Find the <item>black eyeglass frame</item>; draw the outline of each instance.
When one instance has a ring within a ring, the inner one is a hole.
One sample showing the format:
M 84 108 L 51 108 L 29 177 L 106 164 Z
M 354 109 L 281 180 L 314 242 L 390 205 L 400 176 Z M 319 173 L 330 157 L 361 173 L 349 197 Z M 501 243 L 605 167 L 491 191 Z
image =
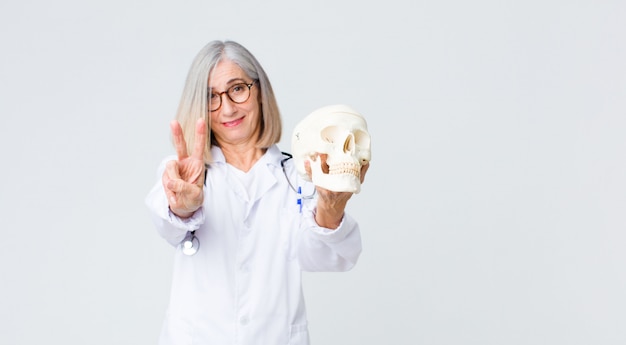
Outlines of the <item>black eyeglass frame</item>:
M 228 99 L 232 102 L 236 104 L 240 104 L 244 103 L 250 99 L 251 92 L 251 88 L 254 84 L 258 82 L 258 80 L 254 80 L 250 83 L 238 83 L 231 86 L 226 90 L 221 92 L 214 92 L 207 94 L 207 106 L 211 105 L 210 98 L 211 94 L 217 95 L 219 98 L 219 104 L 217 108 L 213 109 L 209 109 L 210 113 L 216 111 L 220 109 L 222 105 L 222 95 L 225 94 L 227 95 Z M 228 92 L 230 90 L 234 87 L 239 85 L 243 85 L 247 87 L 248 89 L 248 96 L 245 100 L 238 102 L 232 99 L 232 98 Z

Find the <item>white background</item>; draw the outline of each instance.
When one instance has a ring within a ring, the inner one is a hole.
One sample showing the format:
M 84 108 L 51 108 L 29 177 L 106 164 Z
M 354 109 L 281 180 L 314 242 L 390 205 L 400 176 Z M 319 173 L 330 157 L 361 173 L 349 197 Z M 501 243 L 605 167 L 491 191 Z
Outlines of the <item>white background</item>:
M 345 102 L 365 115 L 372 135 L 373 161 L 362 191 L 351 200 L 348 211 L 360 221 L 365 251 L 352 272 L 304 274 L 313 344 L 626 344 L 626 18 L 625 1 L 285 1 L 85 1 L 3 0 L 0 4 L 0 220 L 0 344 L 155 344 L 168 300 L 173 250 L 154 231 L 143 199 L 155 181 L 157 164 L 172 152 L 167 124 L 174 116 L 188 68 L 199 49 L 212 39 L 234 39 L 249 48 L 265 67 L 274 86 L 284 118 L 283 150 L 289 151 L 288 138 L 296 122 L 319 106 Z

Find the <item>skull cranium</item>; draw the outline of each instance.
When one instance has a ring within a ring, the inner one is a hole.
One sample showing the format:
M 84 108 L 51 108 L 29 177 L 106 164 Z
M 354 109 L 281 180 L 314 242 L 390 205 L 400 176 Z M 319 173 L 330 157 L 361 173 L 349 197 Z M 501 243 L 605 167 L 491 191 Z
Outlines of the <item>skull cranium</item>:
M 332 105 L 318 109 L 311 113 L 295 126 L 292 137 L 292 151 L 297 170 L 301 177 L 312 182 L 316 185 L 335 192 L 348 192 L 359 193 L 361 185 L 360 178 L 361 166 L 368 163 L 371 158 L 371 140 L 364 117 L 353 109 L 345 105 Z M 310 162 L 311 172 L 310 179 L 305 169 L 305 161 Z M 320 154 L 327 155 L 325 161 L 318 156 Z

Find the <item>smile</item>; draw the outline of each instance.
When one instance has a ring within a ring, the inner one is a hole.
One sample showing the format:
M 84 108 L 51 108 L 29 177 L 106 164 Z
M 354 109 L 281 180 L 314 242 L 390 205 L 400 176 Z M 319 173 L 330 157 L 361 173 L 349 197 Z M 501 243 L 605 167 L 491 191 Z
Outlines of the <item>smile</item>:
M 238 125 L 242 123 L 245 117 L 241 117 L 243 118 L 239 118 L 239 119 L 227 122 L 225 122 L 222 124 L 226 127 L 233 127 Z

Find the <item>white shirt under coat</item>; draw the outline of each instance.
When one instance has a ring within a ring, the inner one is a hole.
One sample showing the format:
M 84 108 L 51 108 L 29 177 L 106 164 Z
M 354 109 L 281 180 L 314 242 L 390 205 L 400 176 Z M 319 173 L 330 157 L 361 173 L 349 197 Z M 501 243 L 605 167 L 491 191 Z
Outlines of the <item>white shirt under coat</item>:
M 221 149 L 214 146 L 211 151 L 214 162 L 208 167 L 203 205 L 192 217 L 183 220 L 171 213 L 161 180 L 166 161 L 177 158 L 171 157 L 163 161 L 159 169 L 158 181 L 148 195 L 146 201 L 159 234 L 176 248 L 170 301 L 160 339 L 160 345 L 211 344 L 280 344 L 309 345 L 306 313 L 301 284 L 301 271 L 348 271 L 355 265 L 361 251 L 360 231 L 357 222 L 346 214 L 336 231 L 319 227 L 314 219 L 316 200 L 305 201 L 301 212 L 297 203 L 298 195 L 289 185 L 282 170 L 280 162 L 284 157 L 276 145 L 271 147 L 248 173 L 252 178 L 247 189 L 226 163 Z M 301 186 L 305 196 L 315 189 L 312 184 L 299 178 L 292 159 L 285 162 L 286 173 L 296 189 Z M 198 252 L 192 256 L 183 255 L 179 244 L 189 230 L 195 230 L 200 243 Z

